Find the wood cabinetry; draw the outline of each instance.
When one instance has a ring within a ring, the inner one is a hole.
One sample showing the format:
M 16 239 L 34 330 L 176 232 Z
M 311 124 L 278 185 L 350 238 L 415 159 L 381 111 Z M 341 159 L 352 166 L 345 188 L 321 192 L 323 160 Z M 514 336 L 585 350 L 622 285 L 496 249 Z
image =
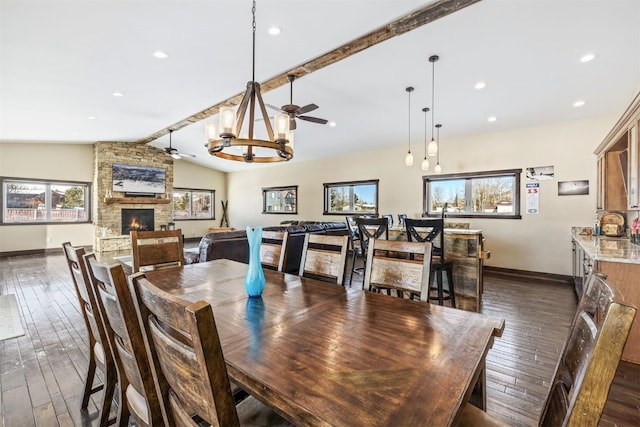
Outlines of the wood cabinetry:
M 598 157 L 597 168 L 597 208 L 609 210 L 628 210 L 640 208 L 640 92 L 596 150 L 595 153 Z

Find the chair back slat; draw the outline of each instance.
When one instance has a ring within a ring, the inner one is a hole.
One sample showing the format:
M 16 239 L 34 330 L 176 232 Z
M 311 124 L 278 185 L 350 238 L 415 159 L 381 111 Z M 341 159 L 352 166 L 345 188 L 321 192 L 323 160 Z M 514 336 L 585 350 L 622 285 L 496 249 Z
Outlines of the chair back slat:
M 329 235 L 306 233 L 303 248 L 299 273 L 300 276 L 319 276 L 333 280 L 339 285 L 343 285 L 346 260 L 349 242 L 349 236 Z
M 399 292 L 406 291 L 420 294 L 420 301 L 428 301 L 428 290 L 431 266 L 431 242 L 412 242 L 371 239 L 368 253 L 363 284 L 364 289 L 373 290 L 378 288 L 393 289 Z M 420 255 L 421 260 L 417 261 L 413 255 Z
M 141 329 L 134 304 L 125 273 L 121 264 L 108 265 L 98 262 L 92 253 L 84 257 L 86 262 L 96 298 L 103 320 L 118 372 L 121 387 L 126 391 L 125 396 L 121 396 L 127 403 L 131 414 L 138 425 L 149 426 L 162 424 L 163 420 L 161 407 L 153 379 Z
M 133 261 L 133 272 L 138 272 L 142 267 L 153 268 L 159 268 L 178 265 L 184 265 L 184 248 L 182 232 L 179 228 L 178 230 L 156 231 L 131 231 L 131 237 Z
M 263 230 L 262 235 L 262 242 L 260 246 L 260 257 L 262 265 L 270 269 L 279 271 L 283 271 L 286 261 L 287 250 L 288 232 L 286 231 L 281 231 Z
M 593 273 L 589 276 L 586 290 L 581 299 L 567 340 L 557 366 L 549 395 L 547 399 L 540 424 L 544 426 L 597 426 L 614 376 L 636 312 L 636 308 L 623 303 L 623 297 L 597 273 Z
M 165 292 L 153 285 L 141 272 L 131 277 L 135 299 L 146 336 L 147 347 L 170 425 L 196 425 L 190 418 L 195 415 L 214 426 L 238 426 L 239 422 L 211 305 L 203 301 L 190 303 Z

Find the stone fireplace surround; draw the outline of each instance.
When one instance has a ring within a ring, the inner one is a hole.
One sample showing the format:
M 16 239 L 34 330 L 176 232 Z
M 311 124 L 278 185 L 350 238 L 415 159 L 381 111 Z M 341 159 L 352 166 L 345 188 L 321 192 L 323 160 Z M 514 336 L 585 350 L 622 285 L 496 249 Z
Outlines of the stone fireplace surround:
M 94 176 L 92 198 L 92 216 L 94 224 L 94 251 L 99 252 L 129 250 L 131 246 L 130 236 L 122 234 L 121 225 L 121 212 L 123 208 L 137 209 L 154 209 L 154 222 L 157 228 L 161 224 L 167 224 L 172 221 L 172 207 L 170 196 L 173 191 L 173 160 L 159 151 L 155 148 L 145 144 L 110 142 L 99 142 L 94 145 Z M 133 165 L 159 167 L 166 169 L 165 195 L 156 195 L 156 199 L 147 197 L 135 198 L 125 197 L 124 193 L 112 191 L 112 163 L 117 163 Z

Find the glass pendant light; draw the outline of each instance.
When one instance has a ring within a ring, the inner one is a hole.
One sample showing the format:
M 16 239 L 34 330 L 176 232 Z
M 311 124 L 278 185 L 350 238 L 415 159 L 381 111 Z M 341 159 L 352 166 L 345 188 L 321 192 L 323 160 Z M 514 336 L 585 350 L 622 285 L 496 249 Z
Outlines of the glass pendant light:
M 438 146 L 434 138 L 433 128 L 434 122 L 434 117 L 435 103 L 434 99 L 435 77 L 435 62 L 439 61 L 439 56 L 435 55 L 429 56 L 429 60 L 432 64 L 432 105 L 431 109 L 432 115 L 432 138 L 428 146 L 428 155 L 432 157 L 437 155 L 438 150 Z
M 421 169 L 424 171 L 428 171 L 429 167 L 429 162 L 427 158 L 427 112 L 431 110 L 427 107 L 426 107 L 421 110 L 425 113 L 424 128 L 424 158 L 421 165 Z
M 439 175 L 440 173 L 441 175 L 442 170 L 441 166 L 439 162 L 439 154 L 440 150 L 438 149 L 437 152 L 437 163 L 434 169 L 434 173 Z M 435 126 L 437 129 L 437 142 L 438 148 L 439 148 L 439 135 L 440 129 L 442 126 L 442 124 L 436 124 Z
M 413 166 L 413 155 L 411 152 L 411 108 L 411 92 L 415 89 L 412 87 L 406 87 L 406 91 L 408 94 L 408 152 L 405 157 L 405 166 Z

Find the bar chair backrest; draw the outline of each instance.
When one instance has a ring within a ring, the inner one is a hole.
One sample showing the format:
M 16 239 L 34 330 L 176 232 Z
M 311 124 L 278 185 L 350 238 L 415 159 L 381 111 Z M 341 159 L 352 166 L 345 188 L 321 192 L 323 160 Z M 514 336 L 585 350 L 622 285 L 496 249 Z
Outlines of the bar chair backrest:
M 586 290 L 582 296 L 552 380 L 550 391 L 546 400 L 539 423 L 540 426 L 551 426 L 594 427 L 598 424 L 630 330 L 636 313 L 636 308 L 624 303 L 623 296 L 608 284 L 601 274 L 591 273 L 587 281 Z M 466 426 L 487 425 L 504 425 L 476 407 L 466 403 L 463 411 L 460 425 Z
M 389 224 L 387 218 L 374 218 L 358 217 L 356 220 L 359 236 L 361 240 L 361 245 L 363 253 L 366 257 L 368 243 L 370 239 L 378 239 L 383 238 L 388 240 L 388 234 Z
M 81 247 L 74 247 L 70 242 L 66 242 L 62 244 L 72 279 L 88 334 L 89 348 L 89 363 L 84 382 L 81 408 L 86 409 L 91 395 L 100 390 L 104 389 L 99 407 L 100 411 L 100 425 L 107 423 L 117 380 L 117 373 L 100 313 L 96 303 L 95 296 L 90 286 L 90 278 L 83 257 L 86 251 Z M 97 366 L 103 373 L 103 385 L 92 387 Z
M 370 291 L 381 289 L 392 289 L 400 292 L 399 296 L 405 292 L 412 294 L 419 294 L 421 301 L 428 301 L 431 264 L 431 242 L 412 242 L 376 239 L 371 239 L 366 264 L 363 283 L 363 288 Z M 421 255 L 416 257 L 410 255 Z
M 299 276 L 309 276 L 321 279 L 321 280 L 330 279 L 339 285 L 343 285 L 344 279 L 345 267 L 349 242 L 349 236 L 329 235 L 306 233 L 302 252 Z
M 262 230 L 262 242 L 260 246 L 260 257 L 262 265 L 267 268 L 281 272 L 283 271 L 286 264 L 288 233 L 287 231 L 282 231 Z
M 118 402 L 125 402 L 130 414 L 138 426 L 159 426 L 164 424 L 161 407 L 156 390 L 149 361 L 145 347 L 142 329 L 138 320 L 134 303 L 124 270 L 121 264 L 108 265 L 99 263 L 96 259 L 94 254 L 88 254 L 83 257 L 87 265 L 97 302 L 103 321 L 118 372 L 120 394 Z
M 160 268 L 185 264 L 184 255 L 184 247 L 182 231 L 179 229 L 176 230 L 158 231 L 131 231 L 132 256 L 133 260 L 133 273 L 138 272 L 143 267 L 151 269 Z

